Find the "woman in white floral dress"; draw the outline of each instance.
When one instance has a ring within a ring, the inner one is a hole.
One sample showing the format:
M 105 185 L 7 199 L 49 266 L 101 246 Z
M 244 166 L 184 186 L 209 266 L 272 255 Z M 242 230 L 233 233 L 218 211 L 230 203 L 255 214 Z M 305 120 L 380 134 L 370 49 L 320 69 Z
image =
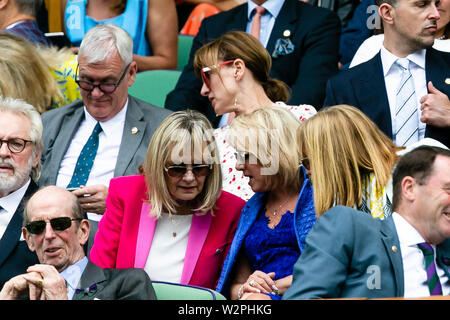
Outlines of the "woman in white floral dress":
M 271 58 L 269 54 L 256 38 L 244 32 L 238 31 L 231 31 L 202 47 L 196 52 L 194 62 L 194 69 L 197 75 L 203 79 L 201 94 L 208 97 L 217 115 L 229 114 L 228 124 L 215 130 L 214 134 L 219 148 L 221 165 L 223 176 L 223 189 L 247 201 L 254 193 L 248 184 L 248 178 L 244 176 L 242 172 L 235 169 L 236 162 L 235 149 L 226 140 L 226 134 L 233 118 L 243 114 L 250 113 L 260 108 L 271 105 L 275 105 L 286 108 L 292 112 L 299 121 L 304 121 L 316 113 L 315 107 L 309 105 L 289 106 L 284 103 L 289 100 L 289 89 L 284 82 L 269 77 L 271 65 Z

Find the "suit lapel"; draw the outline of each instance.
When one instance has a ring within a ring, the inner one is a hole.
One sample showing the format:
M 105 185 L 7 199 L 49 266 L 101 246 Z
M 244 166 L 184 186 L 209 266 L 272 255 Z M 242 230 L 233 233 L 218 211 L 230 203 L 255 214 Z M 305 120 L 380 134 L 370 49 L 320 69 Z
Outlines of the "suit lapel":
M 51 155 L 52 159 L 50 165 L 45 167 L 45 170 L 51 171 L 46 175 L 50 178 L 50 182 L 56 183 L 59 168 L 63 158 L 67 151 L 70 145 L 73 136 L 78 129 L 81 123 L 84 118 L 84 107 L 80 106 L 82 107 L 77 108 L 73 114 L 65 117 L 63 122 L 60 128 L 60 131 L 52 146 Z
M 151 247 L 154 234 L 157 222 L 156 218 L 149 216 L 150 211 L 151 207 L 148 203 L 144 202 L 142 205 L 137 238 L 135 260 L 134 267 L 144 269 L 148 256 Z
M 212 216 L 209 211 L 206 215 L 199 215 L 196 213 L 193 215 L 192 222 L 189 234 L 188 241 L 184 263 L 180 284 L 188 284 L 190 280 L 194 270 L 200 254 L 209 231 L 212 220 Z
M 291 33 L 291 39 L 296 35 L 294 33 L 296 29 L 295 24 L 298 18 L 297 17 L 296 5 L 295 1 L 285 1 L 282 7 L 276 20 L 269 38 L 266 48 L 270 55 L 274 49 L 276 40 L 283 37 L 283 32 L 288 29 Z
M 103 269 L 89 261 L 81 277 L 78 287 L 78 289 L 85 289 L 90 287 L 95 284 L 97 285 L 96 293 L 90 297 L 85 295 L 79 299 L 75 293 L 72 300 L 80 299 L 78 300 L 92 300 L 97 294 L 103 290 L 105 283 L 106 278 L 104 274 Z
M 391 114 L 387 94 L 380 53 L 378 53 L 374 58 L 368 61 L 364 68 L 360 69 L 361 73 L 359 77 L 355 77 L 352 81 L 352 87 L 357 98 L 358 107 L 371 119 L 375 122 L 380 129 L 388 136 L 392 138 L 392 125 Z
M 16 210 L 1 239 L 0 240 L 0 265 L 2 265 L 6 259 L 10 254 L 16 246 L 20 239 L 21 234 L 23 217 L 24 203 L 38 188 L 32 179 L 26 191 L 24 196 Z
M 123 133 L 116 165 L 114 173 L 114 177 L 125 175 L 125 171 L 132 160 L 144 136 L 146 128 L 146 123 L 144 120 L 144 116 L 141 110 L 137 104 L 136 100 L 129 96 L 126 116 Z
M 404 296 L 404 281 L 403 264 L 399 240 L 397 234 L 392 216 L 390 216 L 385 220 L 381 222 L 381 231 L 382 236 L 381 238 L 385 247 L 386 252 L 391 262 L 392 267 L 394 274 L 396 285 L 396 296 Z

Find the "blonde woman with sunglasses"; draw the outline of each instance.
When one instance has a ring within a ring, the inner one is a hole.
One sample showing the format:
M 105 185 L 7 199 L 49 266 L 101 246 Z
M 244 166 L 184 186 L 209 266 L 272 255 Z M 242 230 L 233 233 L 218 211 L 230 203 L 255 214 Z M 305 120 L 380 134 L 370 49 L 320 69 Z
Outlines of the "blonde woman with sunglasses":
M 230 124 L 233 118 L 241 115 L 250 113 L 266 106 L 276 105 L 291 111 L 298 120 L 303 121 L 316 113 L 315 107 L 309 105 L 289 106 L 285 104 L 290 95 L 289 89 L 284 82 L 269 77 L 272 61 L 270 55 L 257 39 L 243 31 L 231 31 L 197 50 L 194 60 L 194 69 L 198 77 L 204 81 L 201 90 L 201 94 L 209 98 L 217 116 L 228 114 L 228 123 L 214 131 L 219 150 L 223 176 L 223 189 L 248 201 L 254 193 L 248 184 L 248 179 L 242 173 L 235 170 L 236 161 L 234 148 L 227 143 L 226 136 Z
M 90 254 L 91 260 L 102 268 L 143 268 L 153 280 L 164 281 L 192 285 L 214 289 L 219 277 L 223 263 L 234 235 L 240 215 L 245 202 L 239 198 L 221 190 L 221 174 L 217 148 L 210 124 L 206 117 L 195 111 L 187 110 L 169 115 L 156 130 L 151 140 L 144 163 L 142 175 L 121 177 L 111 180 L 106 205 L 106 211 L 100 223 Z

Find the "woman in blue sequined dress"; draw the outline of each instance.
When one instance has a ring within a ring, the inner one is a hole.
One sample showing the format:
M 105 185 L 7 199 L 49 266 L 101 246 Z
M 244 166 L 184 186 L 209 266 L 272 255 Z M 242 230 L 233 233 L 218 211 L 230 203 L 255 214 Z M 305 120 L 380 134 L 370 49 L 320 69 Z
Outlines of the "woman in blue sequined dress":
M 298 156 L 295 132 L 300 124 L 287 109 L 274 106 L 269 106 L 257 110 L 252 113 L 240 116 L 233 120 L 228 136 L 228 141 L 237 151 L 237 169 L 250 178 L 249 183 L 255 194 L 247 203 L 242 212 L 240 221 L 232 244 L 224 265 L 216 290 L 233 299 L 279 299 L 291 284 L 293 267 L 305 245 L 305 238 L 315 221 L 312 187 L 303 167 L 299 166 L 300 160 Z

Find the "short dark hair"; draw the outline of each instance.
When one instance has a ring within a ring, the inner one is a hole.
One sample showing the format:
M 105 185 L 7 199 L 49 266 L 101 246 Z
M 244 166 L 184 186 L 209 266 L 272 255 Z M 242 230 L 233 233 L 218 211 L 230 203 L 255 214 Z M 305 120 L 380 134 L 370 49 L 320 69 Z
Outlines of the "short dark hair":
M 379 7 L 381 4 L 386 3 L 394 7 L 397 5 L 398 0 L 376 0 L 374 1 L 375 5 Z
M 407 176 L 413 177 L 419 184 L 425 184 L 427 179 L 429 178 L 433 170 L 433 167 L 436 156 L 440 155 L 450 157 L 450 150 L 431 146 L 420 146 L 402 156 L 396 164 L 392 177 L 393 183 L 393 194 L 392 209 L 395 211 L 400 202 L 402 191 L 401 185 L 404 178 Z

